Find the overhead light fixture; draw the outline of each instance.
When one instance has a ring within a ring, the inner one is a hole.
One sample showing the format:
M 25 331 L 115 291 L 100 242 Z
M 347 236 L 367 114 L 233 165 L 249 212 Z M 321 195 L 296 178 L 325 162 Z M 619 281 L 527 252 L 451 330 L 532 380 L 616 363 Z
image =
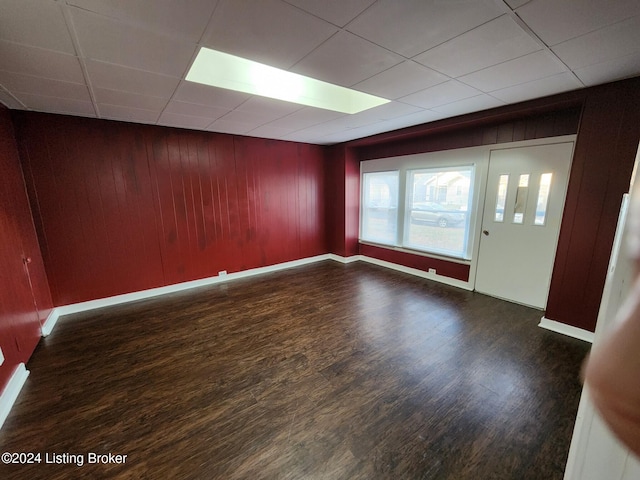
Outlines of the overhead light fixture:
M 357 113 L 389 102 L 389 100 L 308 77 L 211 49 L 202 47 L 186 76 L 186 80 L 212 86 L 281 100 L 350 114 Z

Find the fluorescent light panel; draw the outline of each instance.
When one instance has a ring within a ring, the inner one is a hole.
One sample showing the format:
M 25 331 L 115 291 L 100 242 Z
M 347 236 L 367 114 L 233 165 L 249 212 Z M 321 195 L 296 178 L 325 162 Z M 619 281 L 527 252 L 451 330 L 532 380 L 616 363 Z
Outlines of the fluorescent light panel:
M 186 80 L 221 88 L 278 99 L 299 104 L 351 114 L 357 113 L 389 102 L 389 100 L 321 81 L 204 47 L 202 47 L 186 76 Z

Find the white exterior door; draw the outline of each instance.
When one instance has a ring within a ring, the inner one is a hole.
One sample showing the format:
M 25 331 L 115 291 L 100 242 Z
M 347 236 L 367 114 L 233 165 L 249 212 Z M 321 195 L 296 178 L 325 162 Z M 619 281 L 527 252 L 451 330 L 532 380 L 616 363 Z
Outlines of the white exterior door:
M 491 150 L 475 286 L 476 290 L 482 293 L 542 309 L 546 307 L 551 274 L 553 267 L 573 150 L 573 142 Z

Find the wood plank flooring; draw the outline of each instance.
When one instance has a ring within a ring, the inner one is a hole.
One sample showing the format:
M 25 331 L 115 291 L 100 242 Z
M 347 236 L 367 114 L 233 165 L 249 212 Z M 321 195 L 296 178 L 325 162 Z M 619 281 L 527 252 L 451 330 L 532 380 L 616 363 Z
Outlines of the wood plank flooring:
M 52 335 L 41 341 L 28 366 L 31 374 L 0 434 L 0 452 L 40 452 L 42 464 L 0 466 L 0 479 L 480 479 L 562 479 L 580 393 L 579 369 L 589 345 L 536 327 L 542 312 L 365 264 L 343 265 L 330 261 L 149 300 L 62 317 Z M 128 455 L 124 464 L 87 464 L 89 453 Z M 84 465 L 44 463 L 55 454 L 76 454 Z

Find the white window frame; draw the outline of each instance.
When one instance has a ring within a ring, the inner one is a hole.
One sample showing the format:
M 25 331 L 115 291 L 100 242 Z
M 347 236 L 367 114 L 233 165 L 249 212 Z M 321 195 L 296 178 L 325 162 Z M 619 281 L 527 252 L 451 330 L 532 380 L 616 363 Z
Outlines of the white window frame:
M 361 179 L 365 173 L 392 171 L 399 171 L 398 213 L 403 211 L 404 215 L 398 215 L 397 235 L 395 245 L 379 244 L 362 238 L 362 228 L 360 232 L 359 241 L 364 244 L 368 244 L 434 258 L 438 258 L 462 264 L 471 264 L 479 242 L 479 236 L 476 232 L 482 217 L 482 213 L 489 154 L 489 150 L 483 146 L 452 150 L 363 161 L 360 163 Z M 407 215 L 409 189 L 408 180 L 410 171 L 424 169 L 452 169 L 469 167 L 473 167 L 473 178 L 471 188 L 470 207 L 468 213 L 468 235 L 465 252 L 461 256 L 449 255 L 441 251 L 423 250 L 405 246 L 405 219 Z M 363 196 L 361 191 L 361 201 Z

